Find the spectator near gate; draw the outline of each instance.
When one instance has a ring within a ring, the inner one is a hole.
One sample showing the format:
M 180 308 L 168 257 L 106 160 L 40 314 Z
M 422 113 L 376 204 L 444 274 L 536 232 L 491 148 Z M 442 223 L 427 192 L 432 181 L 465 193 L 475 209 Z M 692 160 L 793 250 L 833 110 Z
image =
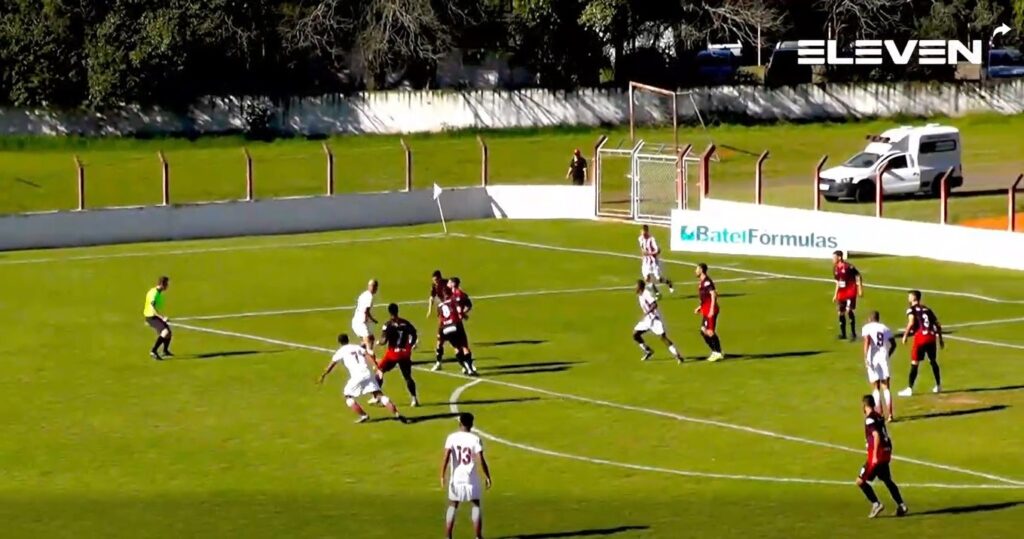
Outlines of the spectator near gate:
M 566 176 L 567 180 L 571 176 L 573 185 L 584 185 L 587 175 L 587 169 L 588 165 L 586 160 L 581 154 L 580 150 L 576 148 L 573 153 Z

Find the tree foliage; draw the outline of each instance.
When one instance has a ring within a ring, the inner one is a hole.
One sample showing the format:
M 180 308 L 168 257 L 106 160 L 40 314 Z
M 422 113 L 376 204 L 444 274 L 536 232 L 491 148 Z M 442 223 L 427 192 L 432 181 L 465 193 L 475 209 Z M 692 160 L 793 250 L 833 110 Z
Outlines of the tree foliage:
M 1000 44 L 1020 43 L 1024 37 L 1024 0 L 333 0 L 3 0 L 0 4 L 0 102 L 32 107 L 103 107 L 125 103 L 183 106 L 204 95 L 255 94 L 275 97 L 410 85 L 431 86 L 437 65 L 455 49 L 498 56 L 531 73 L 547 88 L 573 88 L 660 72 L 667 84 L 682 82 L 677 65 L 708 43 L 741 41 L 752 52 L 759 36 L 766 51 L 778 40 L 834 36 L 843 41 L 866 37 L 905 38 L 985 39 L 1003 22 L 1015 28 Z

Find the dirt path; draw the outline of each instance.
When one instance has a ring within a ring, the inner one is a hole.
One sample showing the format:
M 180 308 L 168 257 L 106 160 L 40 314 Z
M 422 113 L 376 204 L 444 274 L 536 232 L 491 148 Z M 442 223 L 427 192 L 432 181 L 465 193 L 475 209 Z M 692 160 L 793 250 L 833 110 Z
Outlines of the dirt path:
M 1008 224 L 1008 220 L 1005 215 L 998 217 L 993 217 L 970 219 L 957 223 L 966 226 L 989 229 L 1002 230 L 1007 230 Z M 1018 233 L 1024 232 L 1024 213 L 1016 213 L 1016 228 Z

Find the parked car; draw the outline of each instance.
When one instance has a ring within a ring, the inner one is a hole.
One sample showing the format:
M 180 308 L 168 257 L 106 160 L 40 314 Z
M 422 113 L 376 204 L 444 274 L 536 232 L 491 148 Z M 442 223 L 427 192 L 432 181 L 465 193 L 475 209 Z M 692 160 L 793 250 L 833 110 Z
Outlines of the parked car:
M 737 58 L 729 49 L 714 49 L 701 51 L 696 55 L 697 73 L 701 82 L 711 85 L 730 84 L 735 77 L 739 67 Z
M 812 66 L 798 64 L 799 50 L 797 41 L 784 41 L 776 44 L 765 70 L 764 82 L 767 86 L 772 87 L 803 84 L 812 82 L 813 76 Z
M 875 198 L 875 183 L 880 167 L 884 166 L 886 170 L 882 177 L 883 195 L 916 194 L 938 195 L 941 188 L 941 178 L 949 168 L 954 168 L 947 184 L 950 190 L 963 185 L 960 133 L 956 127 L 928 124 L 924 126 L 904 126 L 887 130 L 880 135 L 869 135 L 867 147 L 840 166 L 829 168 L 821 173 L 818 187 L 826 200 L 852 199 L 859 201 L 869 201 Z
M 988 57 L 988 61 L 987 74 L 989 78 L 1013 78 L 1024 77 L 1024 55 L 1018 49 L 1012 48 L 1002 48 L 1000 49 L 990 49 Z

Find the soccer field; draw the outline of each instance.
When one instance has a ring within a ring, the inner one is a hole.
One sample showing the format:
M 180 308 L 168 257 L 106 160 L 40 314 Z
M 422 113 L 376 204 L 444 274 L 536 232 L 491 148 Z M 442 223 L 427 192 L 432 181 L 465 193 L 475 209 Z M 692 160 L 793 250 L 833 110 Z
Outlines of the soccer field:
M 1024 293 L 1021 273 L 892 257 L 854 258 L 868 285 L 859 310 L 859 324 L 875 309 L 894 330 L 903 326 L 906 290 L 919 287 L 950 333 L 942 359 L 945 393 L 931 395 L 931 371 L 923 366 L 914 397 L 896 400 L 894 475 L 912 511 L 908 518 L 867 520 L 868 505 L 853 483 L 865 457 L 860 397 L 868 390 L 859 344 L 836 341 L 830 262 L 667 253 L 665 268 L 678 287 L 660 301 L 669 333 L 689 359 L 708 355 L 697 331 L 692 262 L 707 261 L 721 294 L 720 332 L 728 360 L 677 364 L 654 337 L 646 338 L 657 354 L 645 364 L 629 335 L 640 314 L 632 287 L 639 273 L 635 226 L 609 222 L 457 222 L 445 236 L 437 226 L 0 254 L 5 338 L 0 341 L 0 460 L 0 516 L 7 537 L 441 537 L 445 496 L 437 478 L 445 436 L 455 429 L 454 411 L 472 411 L 483 436 L 495 483 L 484 499 L 487 538 L 638 537 L 1012 537 L 1024 521 Z M 376 316 L 393 300 L 421 331 L 417 376 L 423 407 L 410 409 L 402 377 L 392 371 L 384 388 L 411 420 L 408 425 L 388 420 L 382 408 L 367 408 L 375 421 L 357 426 L 339 393 L 346 373 L 337 371 L 319 389 L 315 383 L 340 330 L 348 332 L 354 301 L 370 277 L 381 280 Z M 429 277 L 434 268 L 459 277 L 477 305 L 467 326 L 481 378 L 465 378 L 449 363 L 443 373 L 430 372 L 435 320 L 425 318 Z M 140 317 L 144 293 L 162 273 L 172 277 L 166 308 L 175 329 L 175 358 L 158 363 L 146 356 L 153 336 Z M 909 352 L 902 346 L 892 360 L 895 390 L 905 387 Z M 472 537 L 467 509 L 459 517 L 456 537 Z M 895 507 L 880 483 L 875 487 L 889 514 Z M 655 231 L 662 246 L 669 243 L 664 230 Z

